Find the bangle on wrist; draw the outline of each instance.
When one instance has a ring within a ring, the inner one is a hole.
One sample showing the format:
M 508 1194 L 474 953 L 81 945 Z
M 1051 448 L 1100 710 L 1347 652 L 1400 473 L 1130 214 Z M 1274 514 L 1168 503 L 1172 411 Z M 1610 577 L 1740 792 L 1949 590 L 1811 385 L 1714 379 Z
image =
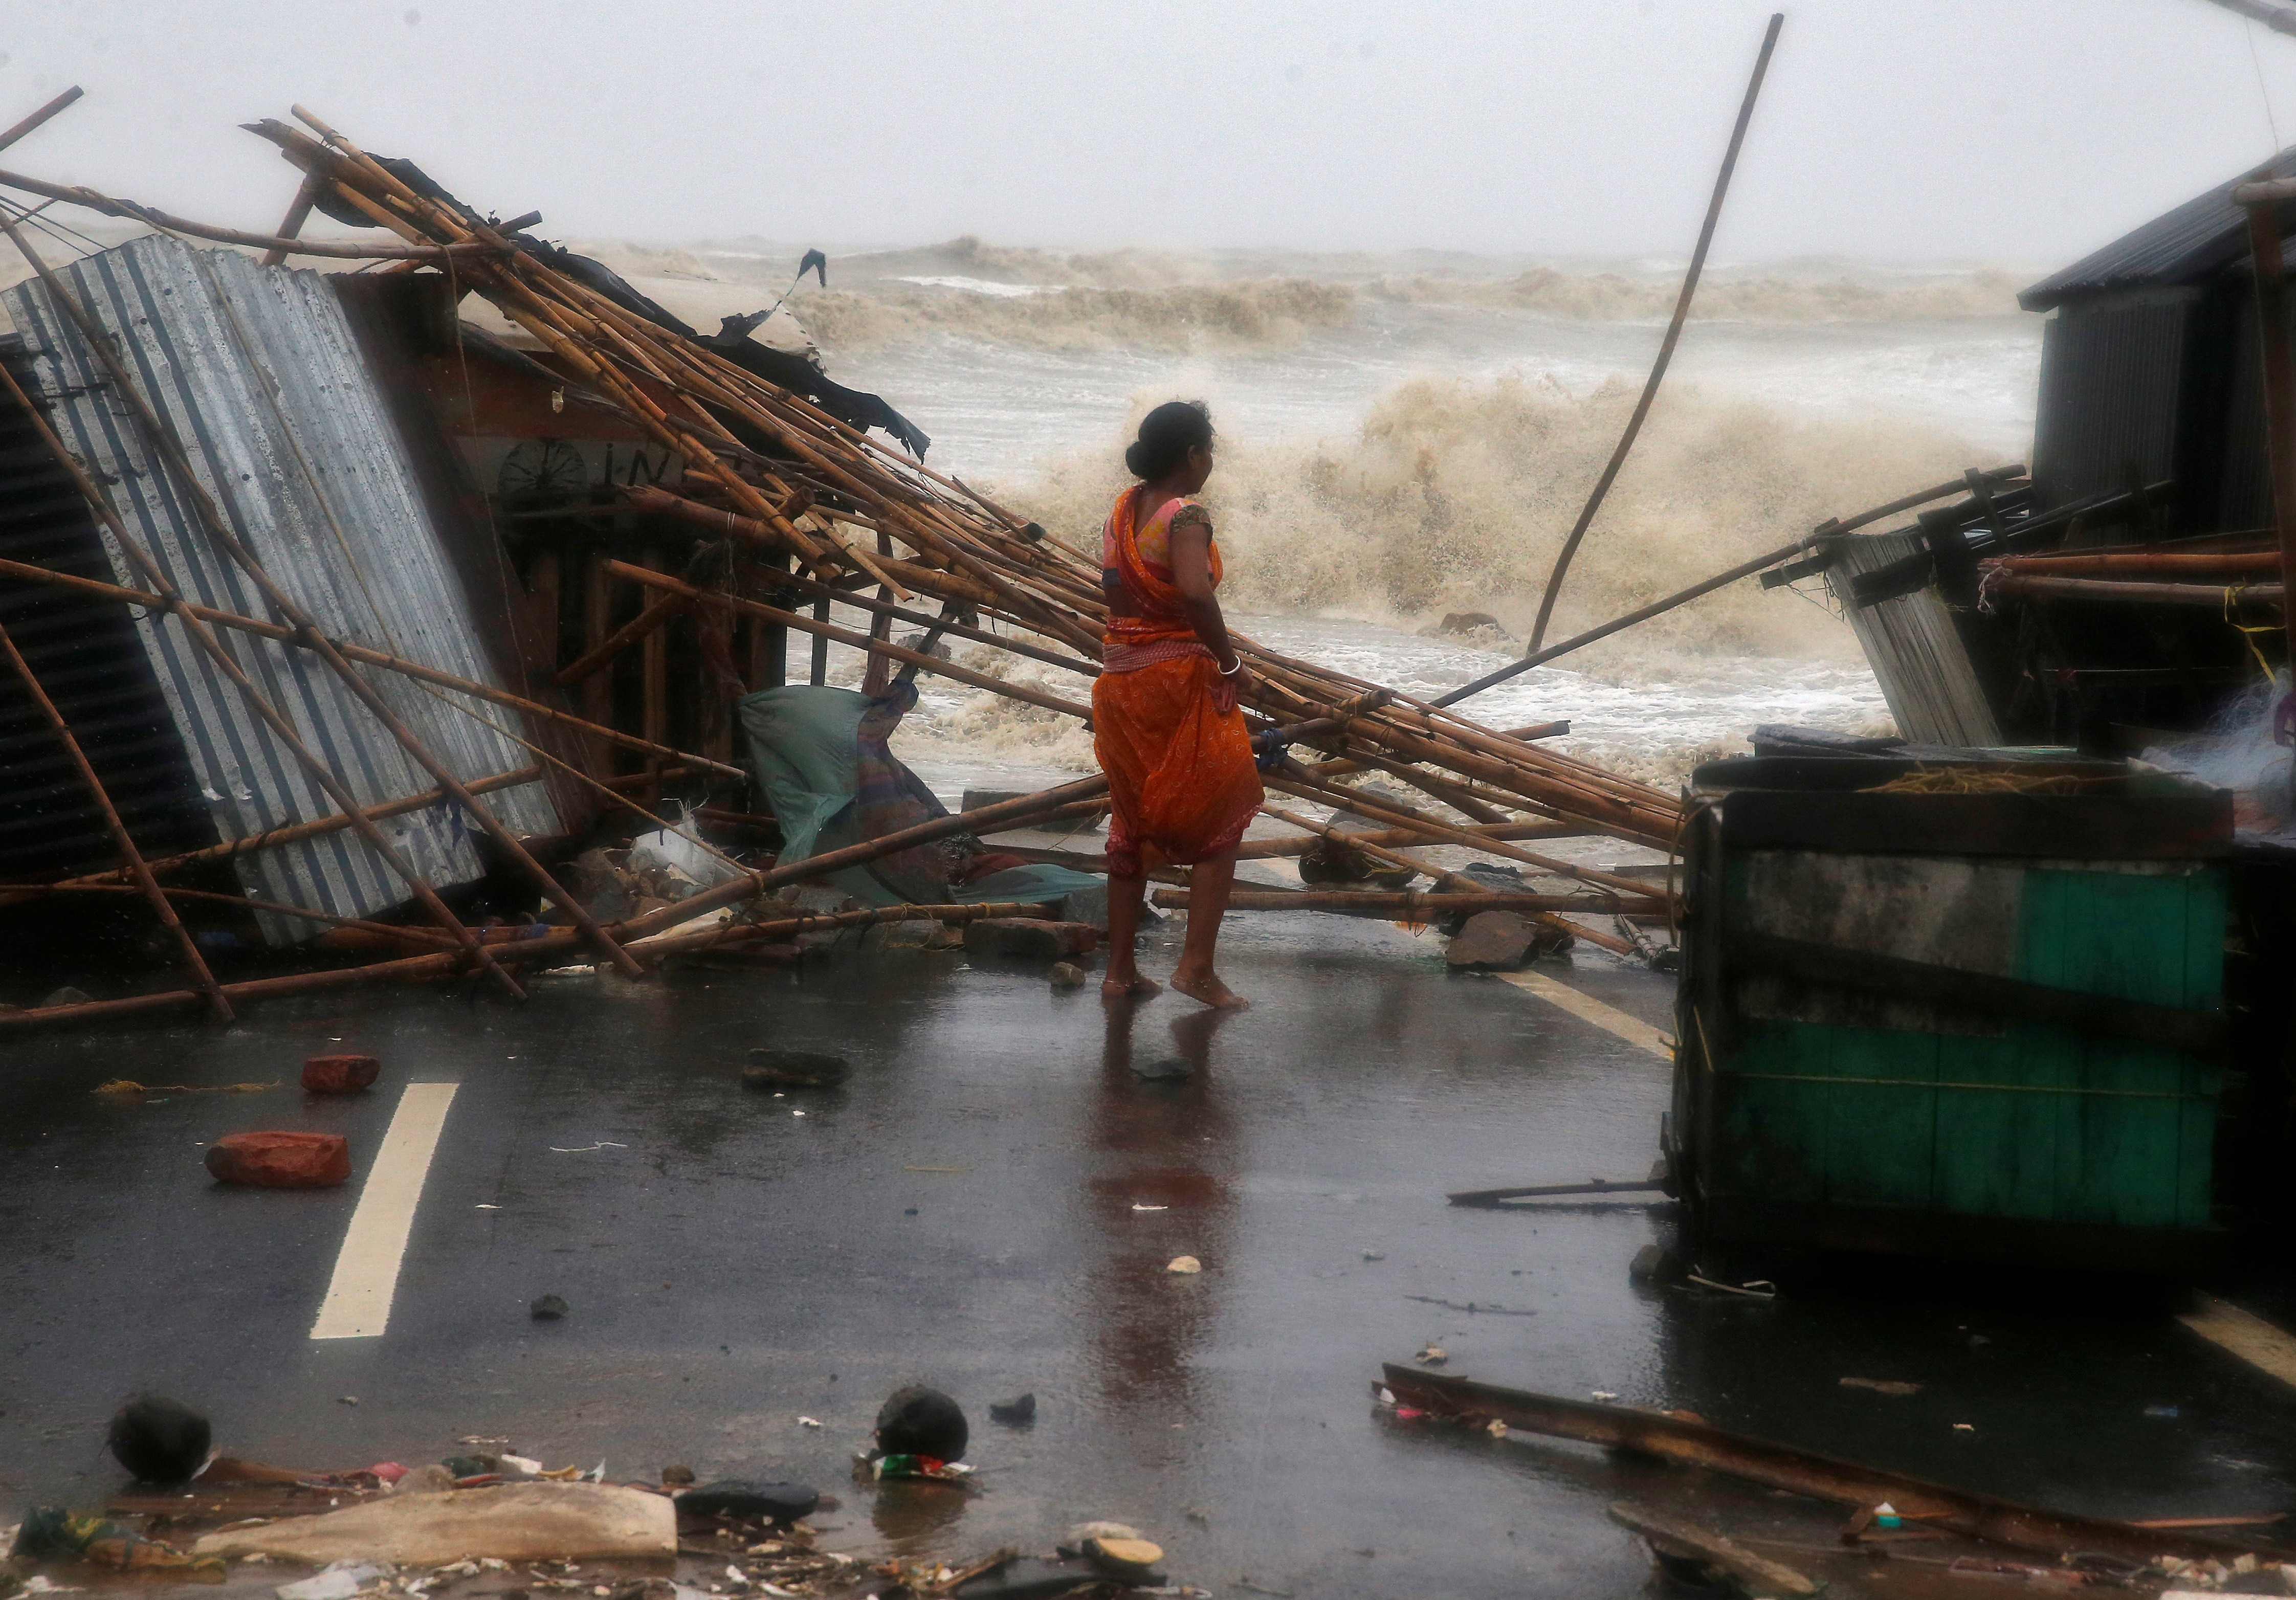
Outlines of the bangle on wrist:
M 1233 666 L 1218 669 L 1222 676 L 1234 676 L 1242 670 L 1243 664 L 1238 655 Z

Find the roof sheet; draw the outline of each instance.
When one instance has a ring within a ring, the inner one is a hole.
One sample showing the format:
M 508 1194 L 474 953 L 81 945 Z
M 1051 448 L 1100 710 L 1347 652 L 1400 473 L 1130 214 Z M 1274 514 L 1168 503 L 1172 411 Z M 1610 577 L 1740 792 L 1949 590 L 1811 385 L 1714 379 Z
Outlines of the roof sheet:
M 2171 210 L 2025 290 L 2018 299 L 2028 311 L 2046 311 L 2071 299 L 2112 290 L 2137 287 L 2172 287 L 2204 283 L 2248 255 L 2245 212 L 2230 199 L 2234 188 L 2261 176 L 2296 177 L 2296 147 L 2290 147 L 2260 169 L 2249 169 Z
M 427 511 L 414 471 L 336 298 L 318 273 L 262 267 L 249 258 L 154 235 L 62 268 L 74 295 L 116 342 L 138 385 L 180 436 L 201 481 L 270 575 L 329 634 L 476 681 L 498 682 Z M 108 486 L 119 516 L 190 600 L 252 616 L 267 614 L 254 584 L 213 546 L 76 331 L 35 281 L 0 296 L 32 349 L 37 391 L 65 441 Z M 224 839 L 331 816 L 336 809 L 171 617 L 144 617 L 137 628 Z M 219 629 L 239 662 L 365 806 L 420 793 L 433 783 L 313 653 Z M 348 830 L 241 857 L 238 870 L 250 895 L 360 917 L 409 898 L 408 889 L 371 848 Z M 505 711 L 378 670 L 368 673 L 380 696 L 434 755 L 466 782 L 525 766 L 531 758 L 487 722 L 512 726 Z M 467 816 L 439 805 L 379 824 L 420 873 L 439 886 L 471 881 L 482 873 Z M 483 801 L 514 833 L 552 833 L 558 818 L 539 783 L 494 792 Z M 310 936 L 308 924 L 266 922 L 266 934 L 280 943 Z M 106 548 L 123 583 L 144 585 L 107 531 Z

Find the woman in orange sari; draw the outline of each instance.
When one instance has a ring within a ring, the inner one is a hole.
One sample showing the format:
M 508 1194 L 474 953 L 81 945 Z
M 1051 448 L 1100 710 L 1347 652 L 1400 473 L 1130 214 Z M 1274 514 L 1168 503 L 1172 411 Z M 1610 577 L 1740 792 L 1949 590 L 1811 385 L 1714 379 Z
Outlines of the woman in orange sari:
M 1233 882 L 1236 848 L 1264 796 L 1237 695 L 1249 681 L 1213 594 L 1223 572 L 1209 514 L 1193 500 L 1211 472 L 1213 433 L 1208 410 L 1200 403 L 1168 402 L 1148 413 L 1125 461 L 1140 482 L 1118 497 L 1104 529 L 1103 580 L 1110 614 L 1093 701 L 1095 751 L 1111 786 L 1109 963 L 1103 994 L 1143 998 L 1159 991 L 1136 965 L 1136 940 L 1149 865 L 1189 865 L 1191 898 L 1184 953 L 1171 980 L 1175 989 L 1215 1008 L 1245 1005 L 1214 971 L 1215 945 Z

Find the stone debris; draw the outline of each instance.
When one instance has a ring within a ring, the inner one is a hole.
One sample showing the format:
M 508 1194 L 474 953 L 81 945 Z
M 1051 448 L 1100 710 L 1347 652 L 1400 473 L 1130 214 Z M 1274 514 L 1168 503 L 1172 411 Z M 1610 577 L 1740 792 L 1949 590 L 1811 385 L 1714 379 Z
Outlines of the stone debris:
M 233 1186 L 279 1188 L 316 1188 L 337 1186 L 348 1180 L 352 1171 L 347 1139 L 341 1135 L 295 1130 L 268 1130 L 226 1135 L 210 1144 L 203 1158 L 207 1169 L 219 1182 Z
M 1061 959 L 1090 954 L 1099 944 L 1100 931 L 1088 923 L 1054 922 L 1026 918 L 982 918 L 964 924 L 964 945 L 968 952 L 1017 957 Z

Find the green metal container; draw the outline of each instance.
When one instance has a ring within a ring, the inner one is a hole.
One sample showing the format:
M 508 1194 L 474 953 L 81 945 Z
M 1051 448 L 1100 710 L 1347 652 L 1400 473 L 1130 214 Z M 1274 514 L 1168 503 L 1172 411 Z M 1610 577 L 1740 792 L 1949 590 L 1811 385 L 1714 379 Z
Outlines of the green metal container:
M 1711 763 L 1694 773 L 1685 851 L 1686 910 L 1673 1105 L 1665 1138 L 1674 1181 L 1702 1239 L 2142 1272 L 2187 1271 L 2214 1256 L 2211 1177 L 2221 1067 L 2221 992 L 2231 815 L 2228 797 L 2164 775 L 2101 762 L 1973 762 L 1939 768 L 1893 759 L 1760 758 Z

